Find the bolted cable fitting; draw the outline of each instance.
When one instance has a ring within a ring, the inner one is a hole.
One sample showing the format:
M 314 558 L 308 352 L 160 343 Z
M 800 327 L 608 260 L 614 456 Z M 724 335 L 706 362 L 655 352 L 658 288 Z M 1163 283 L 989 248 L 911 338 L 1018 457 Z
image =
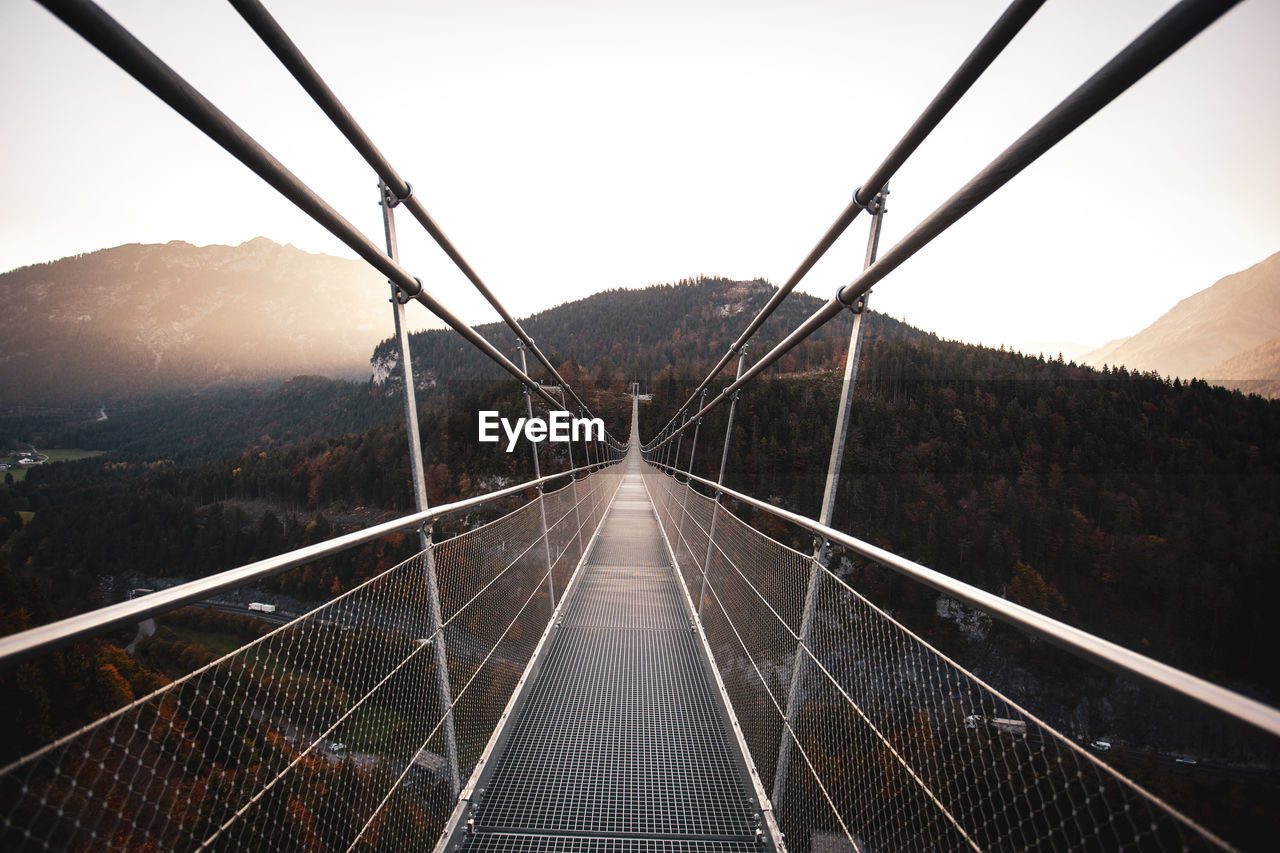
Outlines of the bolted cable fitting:
M 861 314 L 866 310 L 869 291 L 860 295 L 851 303 L 845 301 L 842 295 L 843 294 L 844 286 L 838 288 L 834 298 L 850 310 L 854 314 Z
M 408 200 L 412 193 L 412 187 L 410 183 L 406 181 L 405 184 L 406 190 L 404 196 L 397 196 L 385 182 L 382 185 L 385 202 L 388 208 L 395 208 L 401 203 Z
M 414 297 L 406 292 L 404 289 L 394 282 L 388 281 L 394 288 L 394 295 L 393 300 L 389 300 L 401 305 L 404 305 L 411 301 Z M 414 279 L 418 285 L 419 294 L 424 288 L 423 282 L 420 278 L 415 276 Z
M 875 215 L 887 212 L 887 202 L 886 198 L 889 192 L 886 187 L 872 199 L 865 207 L 868 213 Z
M 885 198 L 890 193 L 886 184 L 871 200 L 864 204 L 858 200 L 858 196 L 865 187 L 859 186 L 854 192 L 852 198 L 853 202 L 872 215 L 888 210 L 885 206 Z

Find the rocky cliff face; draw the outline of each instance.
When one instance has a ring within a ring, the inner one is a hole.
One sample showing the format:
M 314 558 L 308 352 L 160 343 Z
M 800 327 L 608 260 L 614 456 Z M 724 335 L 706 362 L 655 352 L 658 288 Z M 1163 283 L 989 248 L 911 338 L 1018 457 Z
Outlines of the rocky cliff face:
M 305 373 L 339 376 L 368 376 L 370 351 L 393 331 L 386 281 L 361 262 L 306 252 L 259 237 L 241 245 L 197 247 L 183 242 L 154 245 L 131 244 L 0 274 L 0 398 L 8 402 L 78 403 L 99 402 L 142 393 L 200 387 L 222 382 L 263 380 Z
M 1255 379 L 1280 379 L 1280 374 L 1265 376 L 1228 374 L 1244 369 L 1245 363 L 1234 364 L 1230 360 L 1280 335 L 1280 252 L 1245 270 L 1228 276 L 1211 286 L 1183 300 L 1145 329 L 1130 338 L 1115 341 L 1082 357 L 1085 362 L 1099 366 L 1104 363 L 1185 378 L 1197 377 L 1218 380 Z

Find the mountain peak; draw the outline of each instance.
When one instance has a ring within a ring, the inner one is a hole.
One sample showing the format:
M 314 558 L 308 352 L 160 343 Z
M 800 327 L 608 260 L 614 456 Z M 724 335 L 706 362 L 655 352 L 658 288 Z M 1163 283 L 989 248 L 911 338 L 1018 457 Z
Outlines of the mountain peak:
M 285 245 L 280 244 L 264 236 L 257 236 L 241 243 L 236 248 L 244 250 L 254 250 L 258 251 L 269 250 L 276 250 L 286 248 L 293 248 L 291 244 Z
M 1212 285 L 1180 301 L 1152 324 L 1132 337 L 1113 342 L 1082 357 L 1085 362 L 1099 366 L 1104 363 L 1145 371 L 1152 370 L 1168 376 L 1228 379 L 1237 377 L 1211 375 L 1219 364 L 1280 335 L 1280 251 L 1248 268 L 1224 277 Z
M 165 244 L 129 244 L 0 274 L 0 295 L 13 321 L 0 326 L 0 395 L 10 400 L 67 403 L 109 400 L 144 392 L 197 388 L 220 382 L 285 378 L 302 372 L 346 376 L 367 375 L 369 351 L 392 331 L 383 278 L 362 262 L 305 252 L 260 236 L 236 246 L 197 246 L 178 239 Z

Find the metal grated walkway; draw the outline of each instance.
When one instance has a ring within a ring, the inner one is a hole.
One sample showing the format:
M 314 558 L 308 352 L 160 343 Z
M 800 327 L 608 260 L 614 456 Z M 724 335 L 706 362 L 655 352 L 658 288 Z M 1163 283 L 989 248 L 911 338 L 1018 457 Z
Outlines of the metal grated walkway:
M 739 750 L 728 732 L 728 721 L 691 624 L 690 614 L 634 457 L 561 613 L 561 618 L 486 774 L 477 783 L 470 831 L 451 841 L 449 850 L 490 851 L 757 851 L 758 809 Z

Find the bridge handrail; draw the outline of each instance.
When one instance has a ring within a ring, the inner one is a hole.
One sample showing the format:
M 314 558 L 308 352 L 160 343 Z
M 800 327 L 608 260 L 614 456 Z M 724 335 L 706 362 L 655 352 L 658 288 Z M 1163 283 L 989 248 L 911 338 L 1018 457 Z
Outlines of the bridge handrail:
M 1046 0 L 1014 0 L 990 28 L 867 180 L 855 191 L 853 198 L 796 269 L 752 320 L 663 429 L 670 427 L 724 368 L 852 223 L 947 115 L 1043 4 Z
M 648 464 L 673 475 L 677 473 L 741 502 L 766 512 L 859 554 L 877 563 L 1016 627 L 1042 638 L 1071 653 L 1127 675 L 1133 676 L 1256 727 L 1271 735 L 1280 737 L 1280 710 L 1042 614 L 808 518 L 667 465 L 647 460 Z M 848 586 L 841 578 L 824 568 L 832 579 L 844 586 Z
M 572 470 L 555 473 L 485 494 L 438 506 L 215 574 L 170 588 L 6 636 L 0 638 L 0 666 L 10 665 L 60 647 L 132 624 L 190 603 L 204 600 L 225 591 L 242 587 L 302 565 L 346 551 L 396 532 L 419 527 L 444 516 L 477 507 L 553 480 L 605 468 L 618 463 L 607 461 L 580 466 Z
M 284 196 L 293 205 L 312 218 L 409 296 L 422 304 L 551 407 L 556 408 L 556 400 L 477 331 L 450 311 L 446 306 L 426 291 L 421 281 L 403 268 L 214 104 L 92 0 L 36 0 L 183 117 Z
M 571 396 L 580 408 L 590 413 L 590 408 L 563 378 L 555 367 L 517 320 L 510 313 L 434 220 L 418 197 L 413 195 L 411 186 L 395 169 L 276 20 L 258 0 L 229 0 L 232 5 L 381 179 L 396 204 L 403 203 L 459 270 L 490 304 L 519 339 L 551 374 L 555 382 Z
M 1043 117 L 856 278 L 839 289 L 835 295 L 681 425 L 643 447 L 646 453 L 661 447 L 719 405 L 820 328 L 850 307 L 873 287 L 1091 118 L 1242 0 L 1181 0 Z

